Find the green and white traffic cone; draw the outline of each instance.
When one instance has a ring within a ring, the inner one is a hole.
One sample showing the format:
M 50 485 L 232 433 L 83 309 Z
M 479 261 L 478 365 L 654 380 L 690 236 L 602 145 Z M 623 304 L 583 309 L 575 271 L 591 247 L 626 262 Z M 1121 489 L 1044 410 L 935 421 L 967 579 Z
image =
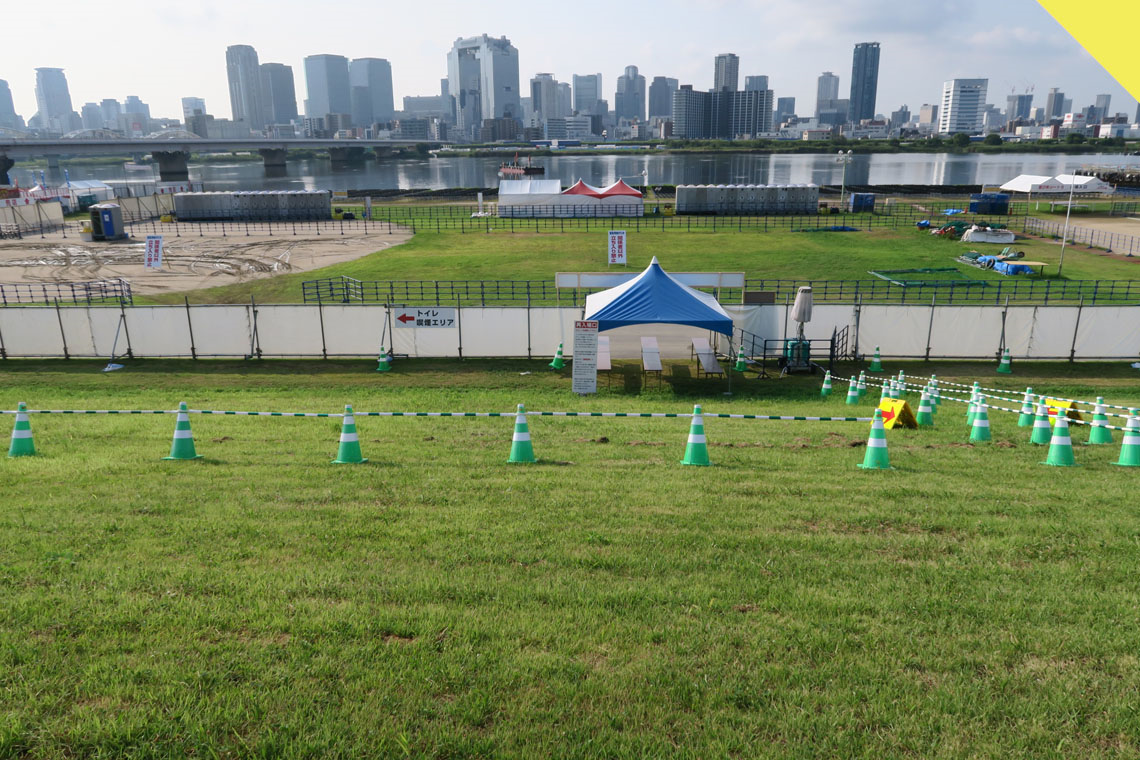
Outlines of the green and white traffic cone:
M 970 400 L 967 409 L 967 414 L 966 418 L 967 426 L 972 428 L 974 419 L 977 413 L 977 406 L 979 399 L 979 395 L 976 391 L 971 393 Z
M 821 398 L 826 398 L 832 394 L 832 384 L 830 371 L 826 371 L 821 390 Z
M 875 346 L 873 358 L 871 364 L 867 370 L 871 372 L 882 372 L 883 368 L 881 362 L 879 346 Z
M 1017 427 L 1032 427 L 1034 420 L 1033 393 L 1032 387 L 1027 387 L 1024 396 L 1018 420 Z
M 744 373 L 747 369 L 747 363 L 743 347 L 738 350 L 737 360 L 733 370 Z
M 340 437 L 337 457 L 331 463 L 341 464 L 346 463 L 363 463 L 368 461 L 362 454 L 355 422 L 353 410 L 350 405 L 346 405 L 343 418 L 342 429 Z
M 921 427 L 930 427 L 934 425 L 933 410 L 930 401 L 929 393 L 925 390 L 922 393 L 916 417 L 917 424 Z
M 380 353 L 378 360 L 378 365 L 375 371 L 380 372 L 387 372 L 391 370 L 391 358 L 384 346 L 381 346 Z
M 932 393 L 932 400 L 936 412 L 941 403 L 941 396 L 938 387 L 938 382 L 936 376 L 932 374 L 930 382 L 930 385 Z
M 996 370 L 997 373 L 1006 374 L 1012 374 L 1011 358 L 1009 349 L 1005 348 L 1001 357 L 999 365 Z
M 867 388 L 865 372 L 861 371 L 859 376 L 857 385 L 858 393 L 858 399 L 861 400 L 867 394 Z
M 558 346 L 556 354 L 552 362 L 548 365 L 551 369 L 558 370 L 564 368 L 563 348 L 563 344 L 560 342 Z
M 683 460 L 681 460 L 681 465 L 710 466 L 701 406 L 697 404 L 694 408 L 690 430 Z
M 1103 397 L 1097 397 L 1092 423 L 1087 443 L 1090 445 L 1096 445 L 1109 444 L 1113 442 L 1112 433 L 1110 429 L 1102 426 L 1108 424 L 1108 420 Z
M 1125 467 L 1140 467 L 1140 417 L 1137 417 L 1137 410 L 1132 408 L 1124 433 L 1119 460 L 1112 464 Z
M 524 404 L 518 404 L 517 408 L 511 447 L 508 463 L 532 463 L 536 462 L 533 451 L 532 443 L 527 421 L 526 411 Z
M 860 468 L 880 470 L 887 469 L 892 469 L 889 463 L 886 438 L 882 418 L 882 411 L 876 407 L 873 419 L 864 460 L 862 464 L 856 465 Z
M 901 369 L 897 380 L 898 394 L 897 398 L 906 398 L 906 383 L 905 374 Z
M 849 386 L 845 401 L 846 405 L 857 405 L 859 401 L 858 381 L 853 378 L 849 382 Z
M 178 410 L 170 455 L 162 459 L 167 460 L 190 460 L 203 458 L 196 454 L 186 403 L 181 401 Z
M 1059 409 L 1054 425 L 1046 462 L 1041 463 L 1051 466 L 1076 466 L 1071 441 L 1067 416 Z
M 35 455 L 34 441 L 25 402 L 19 402 L 17 408 L 8 457 L 30 456 Z
M 890 381 L 884 380 L 881 387 L 880 403 L 885 399 L 890 399 Z
M 1045 403 L 1044 396 L 1039 396 L 1030 439 L 1030 443 L 1036 445 L 1046 445 L 1050 443 L 1052 434 L 1049 419 L 1048 408 Z
M 992 440 L 989 420 L 986 405 L 983 398 L 978 403 L 969 439 L 972 442 L 988 442 Z

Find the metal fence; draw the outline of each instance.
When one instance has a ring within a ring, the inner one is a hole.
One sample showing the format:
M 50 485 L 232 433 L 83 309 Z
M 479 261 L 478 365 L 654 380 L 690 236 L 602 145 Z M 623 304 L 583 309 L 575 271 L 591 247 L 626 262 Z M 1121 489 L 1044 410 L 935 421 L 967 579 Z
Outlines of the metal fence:
M 130 305 L 134 303 L 130 283 L 121 277 L 116 279 L 78 282 L 24 283 L 0 283 L 0 305 L 6 306 L 21 305 L 50 305 L 54 304 L 75 305 L 113 304 Z
M 1140 237 L 1083 227 L 1068 225 L 1067 237 L 1072 242 L 1103 248 L 1111 252 L 1132 256 L 1140 253 Z M 1059 238 L 1066 234 L 1064 223 L 1028 217 L 1023 221 L 1022 229 L 1025 233 Z

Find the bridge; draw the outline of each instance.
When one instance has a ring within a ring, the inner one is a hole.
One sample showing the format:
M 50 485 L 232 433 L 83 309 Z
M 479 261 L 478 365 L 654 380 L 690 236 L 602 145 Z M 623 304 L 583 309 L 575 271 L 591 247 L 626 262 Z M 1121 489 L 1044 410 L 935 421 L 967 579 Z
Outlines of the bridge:
M 47 157 L 49 169 L 58 170 L 60 158 L 64 156 L 113 156 L 150 154 L 158 164 L 161 181 L 180 181 L 188 179 L 188 159 L 192 153 L 259 152 L 267 169 L 284 169 L 287 151 L 299 149 L 328 150 L 333 163 L 346 163 L 363 160 L 366 151 L 371 150 L 378 156 L 389 155 L 393 149 L 420 144 L 438 147 L 440 143 L 427 140 L 395 139 L 351 139 L 347 140 L 292 138 L 275 139 L 262 137 L 233 139 L 180 137 L 176 138 L 120 139 L 22 139 L 0 138 L 0 184 L 9 184 L 7 172 L 21 158 Z

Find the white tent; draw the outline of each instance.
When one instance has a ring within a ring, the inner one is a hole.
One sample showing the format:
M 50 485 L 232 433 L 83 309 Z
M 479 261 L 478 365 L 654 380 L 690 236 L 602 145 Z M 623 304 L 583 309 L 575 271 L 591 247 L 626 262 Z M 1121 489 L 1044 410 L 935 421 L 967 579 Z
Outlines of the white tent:
M 1071 188 L 1074 194 L 1111 193 L 1113 189 L 1111 185 L 1093 176 L 1065 174 L 1049 177 L 1038 175 L 1022 174 L 1000 186 L 1004 191 L 1038 194 L 1069 194 Z
M 560 180 L 546 180 L 524 179 L 522 180 L 502 180 L 499 185 L 498 212 L 500 217 L 525 217 L 554 216 L 547 211 L 559 201 L 562 190 Z
M 1052 178 L 1044 175 L 1022 174 L 1000 186 L 1002 190 L 1011 192 L 1032 193 L 1040 192 L 1039 188 L 1041 184 L 1049 182 Z

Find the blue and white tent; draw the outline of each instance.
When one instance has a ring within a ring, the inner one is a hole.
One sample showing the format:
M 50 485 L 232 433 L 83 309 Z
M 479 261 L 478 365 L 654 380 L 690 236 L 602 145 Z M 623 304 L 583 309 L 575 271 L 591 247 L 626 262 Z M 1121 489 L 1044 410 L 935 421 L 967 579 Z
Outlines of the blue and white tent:
M 733 334 L 733 321 L 712 295 L 688 287 L 665 272 L 654 257 L 646 270 L 636 277 L 618 286 L 587 296 L 584 320 L 598 320 L 600 331 L 641 324 L 679 324 L 715 331 L 729 336 Z

